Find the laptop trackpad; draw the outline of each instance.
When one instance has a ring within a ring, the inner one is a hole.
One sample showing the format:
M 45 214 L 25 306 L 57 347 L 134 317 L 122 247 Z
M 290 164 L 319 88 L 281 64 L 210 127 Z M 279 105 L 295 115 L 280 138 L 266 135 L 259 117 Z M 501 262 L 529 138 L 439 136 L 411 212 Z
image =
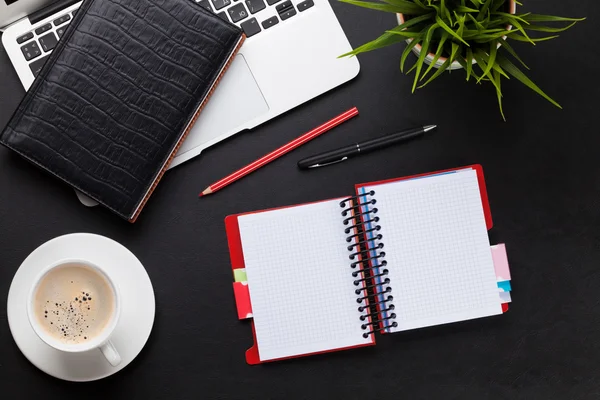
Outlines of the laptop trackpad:
M 242 54 L 238 54 L 235 58 L 211 97 L 191 131 L 179 150 L 179 155 L 216 138 L 237 128 L 240 130 L 244 128 L 244 124 L 267 112 L 269 108 Z

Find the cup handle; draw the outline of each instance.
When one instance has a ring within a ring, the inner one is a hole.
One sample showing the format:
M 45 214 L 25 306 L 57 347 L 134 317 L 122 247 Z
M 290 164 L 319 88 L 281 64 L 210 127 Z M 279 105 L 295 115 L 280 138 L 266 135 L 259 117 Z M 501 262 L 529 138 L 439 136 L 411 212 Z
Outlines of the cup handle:
M 100 350 L 103 354 L 109 363 L 114 367 L 118 366 L 121 362 L 121 357 L 117 351 L 114 345 L 109 341 L 107 341 L 107 342 L 99 347 Z

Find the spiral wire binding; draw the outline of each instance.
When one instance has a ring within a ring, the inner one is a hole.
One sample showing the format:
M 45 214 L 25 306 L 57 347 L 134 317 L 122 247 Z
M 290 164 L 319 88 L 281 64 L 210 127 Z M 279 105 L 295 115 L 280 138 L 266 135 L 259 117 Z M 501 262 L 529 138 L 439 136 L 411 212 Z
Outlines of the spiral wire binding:
M 362 334 L 366 339 L 372 334 L 398 325 L 396 321 L 390 323 L 385 321 L 396 319 L 396 315 L 393 311 L 395 307 L 393 301 L 391 282 L 387 276 L 389 272 L 385 267 L 387 263 L 384 251 L 383 236 L 380 232 L 381 226 L 377 224 L 380 219 L 377 215 L 378 209 L 372 206 L 376 205 L 375 190 L 367 193 L 347 198 L 340 202 L 340 206 L 343 210 L 341 214 L 344 218 L 343 223 L 346 227 L 344 232 L 349 236 L 345 239 L 349 244 L 347 248 L 350 253 L 349 257 L 351 261 L 352 275 L 355 279 L 353 283 L 358 288 L 354 291 L 357 296 L 358 310 L 362 314 L 360 318 L 362 330 L 369 331 Z M 373 266 L 375 260 L 379 264 Z

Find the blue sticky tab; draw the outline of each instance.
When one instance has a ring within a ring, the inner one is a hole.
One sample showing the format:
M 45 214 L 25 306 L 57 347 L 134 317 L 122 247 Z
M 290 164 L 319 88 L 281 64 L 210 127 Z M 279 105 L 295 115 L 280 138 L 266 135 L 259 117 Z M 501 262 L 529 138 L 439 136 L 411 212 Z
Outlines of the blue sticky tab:
M 498 288 L 505 292 L 509 292 L 512 290 L 511 287 L 510 281 L 499 281 L 501 282 L 497 282 Z

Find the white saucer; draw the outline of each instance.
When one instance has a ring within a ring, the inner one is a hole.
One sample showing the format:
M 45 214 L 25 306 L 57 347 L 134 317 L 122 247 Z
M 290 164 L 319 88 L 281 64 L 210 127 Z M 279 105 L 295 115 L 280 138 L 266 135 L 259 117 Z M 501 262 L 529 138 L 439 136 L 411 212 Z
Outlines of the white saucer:
M 128 365 L 140 352 L 149 338 L 155 315 L 155 300 L 152 285 L 148 275 L 140 261 L 127 249 L 113 240 L 93 234 L 79 233 L 59 237 L 47 242 L 31 253 L 21 265 L 14 277 L 9 291 L 7 311 L 10 330 L 17 345 L 28 360 L 37 367 L 51 376 L 70 381 L 90 381 L 100 379 L 116 373 Z M 45 266 L 66 258 L 85 259 L 103 267 L 119 286 L 122 303 L 121 317 L 111 340 L 121 355 L 123 361 L 116 367 L 112 367 L 98 349 L 83 353 L 63 353 L 48 346 L 35 334 L 28 320 L 26 308 L 27 297 L 34 279 Z

